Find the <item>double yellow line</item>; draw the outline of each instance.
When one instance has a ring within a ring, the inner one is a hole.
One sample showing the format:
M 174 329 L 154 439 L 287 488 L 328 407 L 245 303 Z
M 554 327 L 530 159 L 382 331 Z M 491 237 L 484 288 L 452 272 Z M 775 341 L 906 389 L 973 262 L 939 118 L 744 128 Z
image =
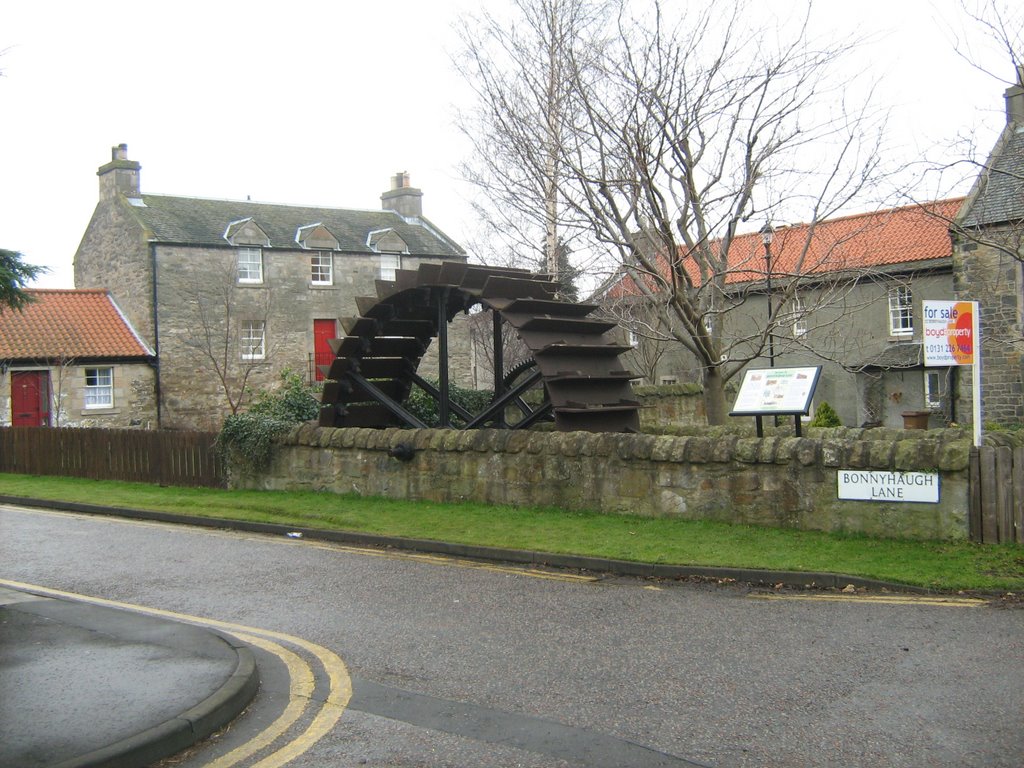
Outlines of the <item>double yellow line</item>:
M 127 610 L 219 630 L 232 635 L 242 642 L 259 648 L 277 657 L 287 669 L 289 680 L 288 703 L 283 712 L 254 738 L 207 764 L 207 768 L 231 768 L 278 744 L 277 748 L 247 768 L 279 768 L 306 752 L 334 727 L 343 714 L 352 694 L 352 683 L 344 662 L 332 651 L 301 638 L 277 632 L 195 616 L 57 590 L 41 586 L 0 579 L 0 585 L 44 596 Z M 286 646 L 297 648 L 317 661 L 328 681 L 328 693 L 321 702 L 314 703 L 315 674 L 313 666 Z M 282 742 L 288 732 L 309 709 L 312 704 L 318 707 L 309 724 L 301 733 Z
M 988 601 L 976 598 L 945 597 L 939 596 L 935 597 L 912 595 L 887 595 L 874 593 L 860 594 L 812 593 L 800 593 L 756 594 L 748 595 L 753 599 L 769 600 L 846 602 L 900 605 L 922 605 L 948 607 L 971 608 L 982 607 L 988 605 Z

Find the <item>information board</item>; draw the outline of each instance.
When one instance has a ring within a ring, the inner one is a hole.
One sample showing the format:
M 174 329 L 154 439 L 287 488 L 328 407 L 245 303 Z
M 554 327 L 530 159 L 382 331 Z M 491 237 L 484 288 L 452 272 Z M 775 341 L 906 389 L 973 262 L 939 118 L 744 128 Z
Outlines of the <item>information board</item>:
M 775 414 L 784 415 L 808 415 L 814 392 L 821 370 L 821 365 L 811 367 L 756 369 L 748 369 L 745 373 L 734 407 L 730 416 Z

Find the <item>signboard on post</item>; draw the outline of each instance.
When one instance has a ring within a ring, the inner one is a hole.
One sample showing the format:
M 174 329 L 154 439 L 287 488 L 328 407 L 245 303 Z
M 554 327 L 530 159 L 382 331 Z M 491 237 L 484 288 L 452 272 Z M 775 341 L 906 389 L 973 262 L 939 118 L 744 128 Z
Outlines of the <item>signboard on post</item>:
M 811 367 L 756 369 L 747 369 L 730 416 L 755 416 L 758 436 L 763 436 L 762 415 L 792 415 L 796 416 L 795 431 L 797 436 L 801 435 L 800 416 L 808 414 L 813 396 L 821 371 L 821 366 Z
M 924 355 L 926 367 L 972 365 L 975 361 L 975 333 L 974 322 L 977 315 L 977 302 L 967 301 L 923 301 L 922 305 L 924 324 Z
M 924 363 L 926 367 L 941 367 L 967 365 L 972 365 L 972 407 L 974 445 L 980 447 L 982 442 L 981 383 L 981 344 L 979 303 L 974 301 L 922 301 L 924 327 Z
M 821 368 L 817 367 L 794 368 L 750 369 L 746 371 L 731 415 L 800 414 L 807 415 Z

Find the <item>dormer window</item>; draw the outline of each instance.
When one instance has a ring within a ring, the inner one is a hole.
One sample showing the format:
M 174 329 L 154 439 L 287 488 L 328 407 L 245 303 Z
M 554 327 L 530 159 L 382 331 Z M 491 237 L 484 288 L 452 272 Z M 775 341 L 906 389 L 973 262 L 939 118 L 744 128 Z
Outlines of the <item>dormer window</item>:
M 242 247 L 237 249 L 237 260 L 238 282 L 246 284 L 258 284 L 263 282 L 262 248 Z
M 253 246 L 270 247 L 270 240 L 267 234 L 255 221 L 252 217 L 229 222 L 223 236 L 231 245 L 240 246 Z
M 296 232 L 295 241 L 301 248 L 311 250 L 340 250 L 340 244 L 338 240 L 330 230 L 321 223 L 317 223 L 299 227 Z
M 394 229 L 388 228 L 389 229 L 371 231 L 368 235 L 367 240 L 367 245 L 374 251 L 381 253 L 388 253 L 409 254 L 409 249 L 407 244 L 404 240 Z

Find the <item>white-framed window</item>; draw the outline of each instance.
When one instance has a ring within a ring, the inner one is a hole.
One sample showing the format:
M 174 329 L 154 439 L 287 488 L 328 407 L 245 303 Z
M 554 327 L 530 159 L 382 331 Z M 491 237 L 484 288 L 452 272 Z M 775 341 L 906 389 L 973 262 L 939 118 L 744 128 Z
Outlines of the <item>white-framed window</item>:
M 401 258 L 400 254 L 394 253 L 381 253 L 380 279 L 387 281 L 395 281 L 397 270 L 401 269 Z
M 244 325 L 241 330 L 240 347 L 241 345 L 241 357 L 245 360 L 257 360 L 264 359 L 265 355 L 265 324 L 262 322 L 251 322 Z
M 671 385 L 678 384 L 678 376 L 659 376 L 659 385 Z
M 238 283 L 263 283 L 263 275 L 262 249 L 257 247 L 240 247 L 237 252 L 238 260 Z
M 333 285 L 333 254 L 329 251 L 318 251 L 311 254 L 310 262 L 311 264 L 311 283 L 314 285 Z
M 85 380 L 84 403 L 85 408 L 112 408 L 114 403 L 113 392 L 113 369 L 109 367 L 85 368 Z
M 913 334 L 913 298 L 911 288 L 907 286 L 896 286 L 889 290 L 888 298 L 890 325 L 890 336 L 909 336 Z
M 637 333 L 633 330 L 627 328 L 627 343 L 632 347 L 637 347 L 639 344 L 639 337 Z
M 702 319 L 703 326 L 705 330 L 708 334 L 713 334 L 714 330 L 715 323 L 715 319 L 714 315 L 710 313 L 706 313 Z
M 800 297 L 794 296 L 791 307 L 792 325 L 792 332 L 795 339 L 806 335 L 807 331 L 807 324 L 805 312 L 805 307 Z
M 941 370 L 928 370 L 926 369 L 924 373 L 924 403 L 926 408 L 933 409 L 938 409 L 942 407 L 942 382 L 943 378 Z

